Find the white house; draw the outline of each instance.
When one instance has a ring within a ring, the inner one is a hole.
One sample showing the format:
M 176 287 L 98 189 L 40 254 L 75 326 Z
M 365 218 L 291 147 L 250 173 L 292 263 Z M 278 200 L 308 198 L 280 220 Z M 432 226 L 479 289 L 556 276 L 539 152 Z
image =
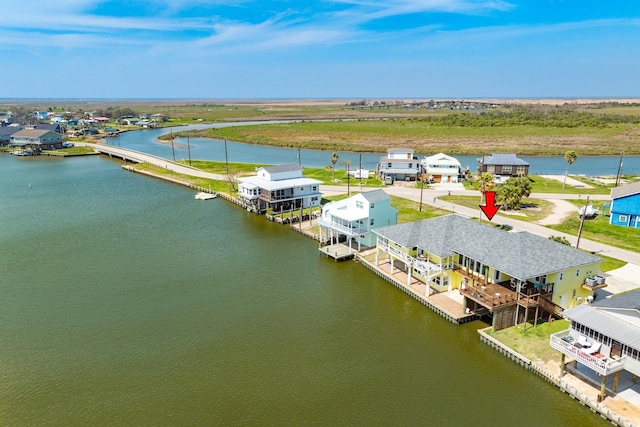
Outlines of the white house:
M 459 182 L 459 177 L 461 176 L 462 170 L 460 162 L 455 158 L 442 153 L 441 153 L 428 157 L 425 156 L 421 163 L 430 181 L 434 183 L 454 183 Z
M 238 193 L 240 200 L 244 206 L 258 213 L 264 213 L 270 208 L 275 212 L 286 211 L 293 209 L 307 208 L 316 206 L 320 206 L 321 196 L 319 188 L 322 181 L 303 177 L 301 167 L 295 164 L 282 165 L 262 167 L 258 168 L 256 176 L 239 178 Z
M 370 231 L 379 227 L 397 224 L 398 213 L 396 209 L 391 207 L 390 198 L 385 191 L 380 189 L 357 194 L 346 199 L 328 203 L 322 206 L 321 216 L 317 219 L 321 230 L 321 234 L 326 240 L 339 239 L 341 235 L 345 236 L 350 245 L 352 240 L 357 241 L 359 251 L 362 245 L 372 247 L 376 245 L 376 235 Z
M 632 378 L 632 387 L 636 389 L 635 380 L 640 374 L 640 289 L 620 295 L 584 303 L 564 312 L 565 317 L 570 321 L 570 328 L 551 335 L 550 346 L 562 353 L 561 375 L 563 374 L 567 357 L 596 373 L 601 380 L 602 385 L 600 399 L 605 398 L 605 387 L 616 393 L 620 375 L 625 370 Z M 613 381 L 607 382 L 610 375 L 614 376 Z
M 417 180 L 421 172 L 421 163 L 414 155 L 414 150 L 406 148 L 391 148 L 387 150 L 387 156 L 381 158 L 378 165 L 377 175 L 382 179 L 389 177 L 394 181 L 400 180 L 405 181 L 413 181 Z

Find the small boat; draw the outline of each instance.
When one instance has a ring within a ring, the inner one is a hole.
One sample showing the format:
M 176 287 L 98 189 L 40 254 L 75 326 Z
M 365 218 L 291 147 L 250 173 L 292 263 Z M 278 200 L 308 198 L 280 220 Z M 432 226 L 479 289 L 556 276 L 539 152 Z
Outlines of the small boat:
M 598 215 L 598 210 L 594 208 L 592 204 L 587 205 L 589 206 L 584 206 L 579 209 L 578 212 L 580 216 L 580 217 L 585 216 L 587 218 L 593 218 Z
M 218 196 L 214 193 L 202 192 L 200 192 L 195 195 L 195 199 L 198 200 L 207 200 L 216 198 Z

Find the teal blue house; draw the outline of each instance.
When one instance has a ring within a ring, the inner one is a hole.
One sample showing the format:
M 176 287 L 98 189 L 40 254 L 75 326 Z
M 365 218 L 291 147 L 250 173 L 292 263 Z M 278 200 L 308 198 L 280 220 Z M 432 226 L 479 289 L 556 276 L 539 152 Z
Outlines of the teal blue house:
M 612 199 L 610 213 L 610 224 L 636 228 L 640 228 L 640 182 L 636 182 L 611 189 L 611 197 Z

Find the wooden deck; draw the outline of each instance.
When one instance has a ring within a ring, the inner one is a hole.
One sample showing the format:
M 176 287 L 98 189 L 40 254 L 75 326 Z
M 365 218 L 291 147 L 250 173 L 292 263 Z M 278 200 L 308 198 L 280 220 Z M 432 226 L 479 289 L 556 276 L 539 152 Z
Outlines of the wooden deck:
M 409 281 L 407 277 L 407 271 L 402 269 L 397 266 L 393 267 L 393 275 L 391 272 L 391 263 L 386 259 L 380 261 L 379 265 L 375 266 L 371 263 L 367 263 L 392 283 L 403 290 L 444 317 L 457 324 L 464 323 L 477 318 L 477 314 L 473 312 L 465 312 L 463 297 L 457 289 L 447 292 L 438 293 L 433 289 L 429 287 L 422 281 L 412 276 Z
M 490 312 L 499 307 L 503 307 L 517 304 L 524 308 L 538 308 L 541 304 L 541 296 L 550 296 L 552 293 L 552 285 L 548 288 L 544 287 L 547 292 L 543 292 L 541 288 L 537 288 L 531 283 L 523 284 L 520 292 L 516 292 L 516 286 L 509 281 L 497 282 L 499 283 L 486 282 L 483 276 L 479 276 L 462 269 L 458 269 L 457 272 L 466 278 L 465 289 L 461 289 L 461 293 L 468 298 L 487 308 Z M 547 309 L 548 302 L 541 308 Z
M 353 258 L 357 252 L 357 250 L 353 249 L 346 245 L 342 244 L 336 244 L 320 247 L 319 250 L 320 252 L 325 255 L 332 258 L 337 261 L 347 260 Z

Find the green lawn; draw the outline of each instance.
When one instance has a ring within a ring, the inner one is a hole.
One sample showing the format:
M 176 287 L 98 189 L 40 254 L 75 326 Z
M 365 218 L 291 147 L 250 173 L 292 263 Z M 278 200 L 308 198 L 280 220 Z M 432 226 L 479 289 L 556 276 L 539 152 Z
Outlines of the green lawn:
M 498 331 L 487 330 L 486 333 L 517 352 L 531 360 L 554 361 L 561 362 L 561 354 L 549 346 L 550 335 L 569 328 L 569 322 L 566 320 L 557 320 L 553 322 L 547 322 L 540 324 L 535 328 L 530 324 L 527 325 L 527 329 L 524 331 L 522 325 L 514 326 Z
M 599 210 L 600 214 L 594 219 L 585 219 L 581 236 L 583 238 L 607 244 L 613 246 L 637 252 L 640 247 L 640 229 L 617 226 L 608 224 L 609 216 L 601 214 L 604 201 L 593 201 L 593 207 Z M 564 220 L 561 224 L 548 226 L 551 228 L 572 235 L 577 235 L 580 224 L 580 218 L 577 213 Z M 584 206 L 585 201 L 574 201 L 572 203 L 578 208 Z
M 522 207 L 520 210 L 512 211 L 506 211 L 501 208 L 498 212 L 498 214 L 511 218 L 526 221 L 537 221 L 547 216 L 552 213 L 554 206 L 551 202 L 545 200 L 525 198 L 527 199 L 523 199 Z M 480 198 L 479 196 L 467 196 L 453 195 L 440 197 L 441 200 L 445 201 L 466 207 L 479 210 Z
M 571 177 L 595 188 L 577 188 L 566 184 L 564 190 L 562 187 L 562 182 L 552 179 L 547 179 L 537 175 L 528 175 L 531 183 L 531 193 L 549 193 L 572 194 L 610 194 L 611 186 L 604 185 L 596 182 L 591 179 L 584 177 L 573 176 Z

